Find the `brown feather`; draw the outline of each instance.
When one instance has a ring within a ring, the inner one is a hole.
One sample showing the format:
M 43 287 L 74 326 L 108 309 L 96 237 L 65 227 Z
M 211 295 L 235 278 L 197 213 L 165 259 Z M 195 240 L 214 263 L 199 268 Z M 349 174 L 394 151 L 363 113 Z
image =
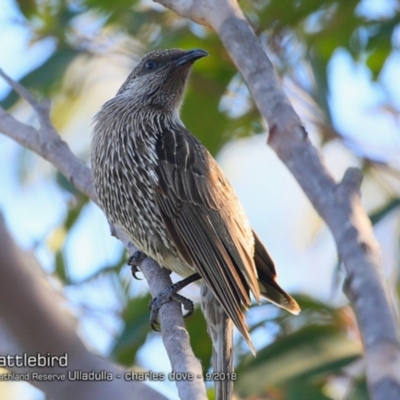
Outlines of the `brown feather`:
M 165 128 L 156 145 L 159 158 L 158 175 L 161 190 L 157 191 L 156 200 L 171 238 L 181 254 L 185 255 L 185 260 L 191 264 L 207 283 L 226 312 L 246 339 L 250 341 L 242 310 L 251 304 L 250 291 L 259 300 L 259 292 L 253 258 L 253 243 L 245 236 L 246 230 L 226 211 L 240 208 L 237 198 L 212 157 L 202 145 L 184 127 L 174 127 L 173 132 Z
M 276 273 L 274 263 L 272 259 L 256 233 L 253 231 L 255 242 L 255 252 L 254 257 L 258 275 L 260 291 L 261 295 L 276 305 L 296 315 L 300 313 L 300 308 L 295 300 L 279 286 L 276 280 Z

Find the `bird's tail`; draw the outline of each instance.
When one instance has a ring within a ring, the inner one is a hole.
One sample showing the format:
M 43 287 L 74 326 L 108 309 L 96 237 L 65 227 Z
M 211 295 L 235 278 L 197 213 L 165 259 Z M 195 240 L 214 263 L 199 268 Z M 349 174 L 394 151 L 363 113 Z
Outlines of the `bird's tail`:
M 203 312 L 207 323 L 207 329 L 212 341 L 213 351 L 212 355 L 213 359 L 213 376 L 216 400 L 230 400 L 232 396 L 234 376 L 233 363 L 233 323 L 220 305 L 218 301 L 207 286 L 203 283 L 201 289 L 201 300 Z
M 253 232 L 255 243 L 255 253 L 254 257 L 255 265 L 257 270 L 259 287 L 260 289 L 260 294 L 268 300 L 278 306 L 283 308 L 296 315 L 300 313 L 300 308 L 296 301 L 287 293 L 282 289 L 276 281 L 276 273 L 274 263 L 263 244 L 254 231 Z

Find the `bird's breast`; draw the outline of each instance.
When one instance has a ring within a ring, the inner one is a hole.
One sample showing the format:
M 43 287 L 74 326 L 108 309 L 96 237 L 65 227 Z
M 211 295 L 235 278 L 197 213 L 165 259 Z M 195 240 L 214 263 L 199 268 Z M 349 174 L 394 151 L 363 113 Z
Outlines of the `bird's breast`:
M 121 226 L 132 242 L 142 251 L 156 259 L 160 259 L 160 254 L 170 250 L 172 245 L 165 230 L 163 221 L 154 197 L 154 192 L 157 188 L 158 182 L 157 168 L 158 160 L 155 147 L 155 139 L 147 132 L 140 132 L 140 128 L 118 124 L 114 128 L 107 131 L 95 129 L 92 141 L 91 157 L 95 185 L 101 205 L 110 221 Z

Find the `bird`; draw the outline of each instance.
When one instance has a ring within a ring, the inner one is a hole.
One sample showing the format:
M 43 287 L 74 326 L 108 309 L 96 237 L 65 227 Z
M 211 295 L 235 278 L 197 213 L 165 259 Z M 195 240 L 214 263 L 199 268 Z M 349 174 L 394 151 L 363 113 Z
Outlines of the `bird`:
M 278 285 L 273 261 L 260 239 L 252 229 L 244 211 L 232 187 L 214 158 L 198 139 L 186 128 L 180 117 L 180 109 L 193 63 L 209 54 L 203 50 L 162 49 L 152 51 L 142 57 L 122 85 L 115 96 L 104 104 L 94 118 L 91 143 L 91 166 L 99 202 L 110 223 L 119 226 L 142 255 L 153 258 L 163 267 L 190 281 L 200 278 L 201 305 L 213 346 L 213 369 L 220 374 L 233 372 L 232 347 L 232 332 L 235 325 L 254 354 L 255 352 L 245 320 L 245 312 L 252 303 L 251 294 L 259 304 L 261 297 L 294 314 L 301 312 L 297 302 Z M 231 399 L 233 382 L 229 380 L 215 382 L 216 399 Z

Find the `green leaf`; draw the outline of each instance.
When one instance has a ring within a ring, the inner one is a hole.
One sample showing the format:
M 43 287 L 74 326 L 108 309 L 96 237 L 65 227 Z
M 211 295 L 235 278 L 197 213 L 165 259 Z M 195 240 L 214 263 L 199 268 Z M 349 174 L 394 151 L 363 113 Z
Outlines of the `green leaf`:
M 283 387 L 280 387 L 281 396 L 286 400 L 330 400 L 333 398 L 326 396 L 323 392 L 323 381 L 313 382 L 309 383 L 302 380 L 296 380 L 288 383 Z
M 17 0 L 18 5 L 21 11 L 25 17 L 29 19 L 30 18 L 34 15 L 37 14 L 37 5 L 35 0 Z
M 196 307 L 193 314 L 185 320 L 185 324 L 189 334 L 192 348 L 197 358 L 201 360 L 204 372 L 207 372 L 210 366 L 212 351 L 211 339 L 208 335 L 207 330 L 205 319 L 201 311 L 200 307 Z
M 21 79 L 20 82 L 23 86 L 29 90 L 33 90 L 43 97 L 49 96 L 54 87 L 60 82 L 67 68 L 74 58 L 82 52 L 72 49 L 59 49 L 38 68 L 34 70 Z M 7 97 L 0 102 L 1 105 L 5 108 L 9 108 L 15 104 L 18 99 L 18 95 L 15 91 L 11 91 Z
M 144 343 L 150 331 L 149 317 L 150 315 L 148 305 L 152 297 L 148 293 L 147 295 L 130 299 L 121 315 L 125 323 L 124 329 L 113 346 L 112 353 L 113 358 L 119 363 L 126 366 L 132 365 L 135 359 L 137 351 Z
M 96 11 L 103 16 L 106 16 L 107 22 L 109 24 L 117 25 L 123 29 L 129 29 L 129 22 L 133 23 L 132 19 L 133 15 L 132 11 L 134 7 L 138 2 L 137 0 L 84 0 L 84 4 L 88 9 L 92 11 Z M 148 22 L 145 18 L 143 22 Z M 136 14 L 141 14 L 141 11 Z
M 364 400 L 370 398 L 368 388 L 366 383 L 365 376 L 363 376 L 362 379 L 359 379 L 355 382 L 353 387 L 349 394 L 348 398 L 352 400 Z
M 78 220 L 84 207 L 88 202 L 89 198 L 85 196 L 82 196 L 81 200 L 73 207 L 69 209 L 66 218 L 64 222 L 65 229 L 69 232 L 74 225 Z
M 312 325 L 307 326 L 292 334 L 277 340 L 269 346 L 258 352 L 256 359 L 248 359 L 237 368 L 238 380 L 235 388 L 243 395 L 262 393 L 270 387 L 280 385 L 287 385 L 289 381 L 300 380 L 304 381 L 323 373 L 327 374 L 337 371 L 361 355 L 361 348 L 359 344 L 349 339 L 335 326 L 328 326 Z
M 55 255 L 55 273 L 60 280 L 65 284 L 69 284 L 70 282 L 70 278 L 66 268 L 65 259 L 62 251 L 57 251 Z
M 265 2 L 268 6 L 262 8 L 262 10 L 259 14 L 261 28 L 272 27 L 277 31 L 283 28 L 295 27 L 305 19 L 311 15 L 319 11 L 324 11 L 333 4 L 335 3 L 335 0 L 320 0 L 322 1 L 307 0 L 292 2 L 289 10 L 287 2 L 276 0 L 271 0 L 273 1 Z
M 314 52 L 310 52 L 309 59 L 310 65 L 312 69 L 316 84 L 312 89 L 311 95 L 316 103 L 320 107 L 323 112 L 326 119 L 329 123 L 332 123 L 332 117 L 331 112 L 328 101 L 328 98 L 330 94 L 329 90 L 327 68 L 329 60 L 324 59 L 315 55 Z
M 377 78 L 386 60 L 392 52 L 392 39 L 395 29 L 397 29 L 400 23 L 400 16 L 396 13 L 394 17 L 386 21 L 381 21 L 369 24 L 370 35 L 366 49 L 369 54 L 366 63 L 370 69 L 375 79 Z
M 400 206 L 400 198 L 395 198 L 390 200 L 383 206 L 376 211 L 370 214 L 369 216 L 372 224 L 375 225 L 379 222 L 387 215 L 395 209 Z

